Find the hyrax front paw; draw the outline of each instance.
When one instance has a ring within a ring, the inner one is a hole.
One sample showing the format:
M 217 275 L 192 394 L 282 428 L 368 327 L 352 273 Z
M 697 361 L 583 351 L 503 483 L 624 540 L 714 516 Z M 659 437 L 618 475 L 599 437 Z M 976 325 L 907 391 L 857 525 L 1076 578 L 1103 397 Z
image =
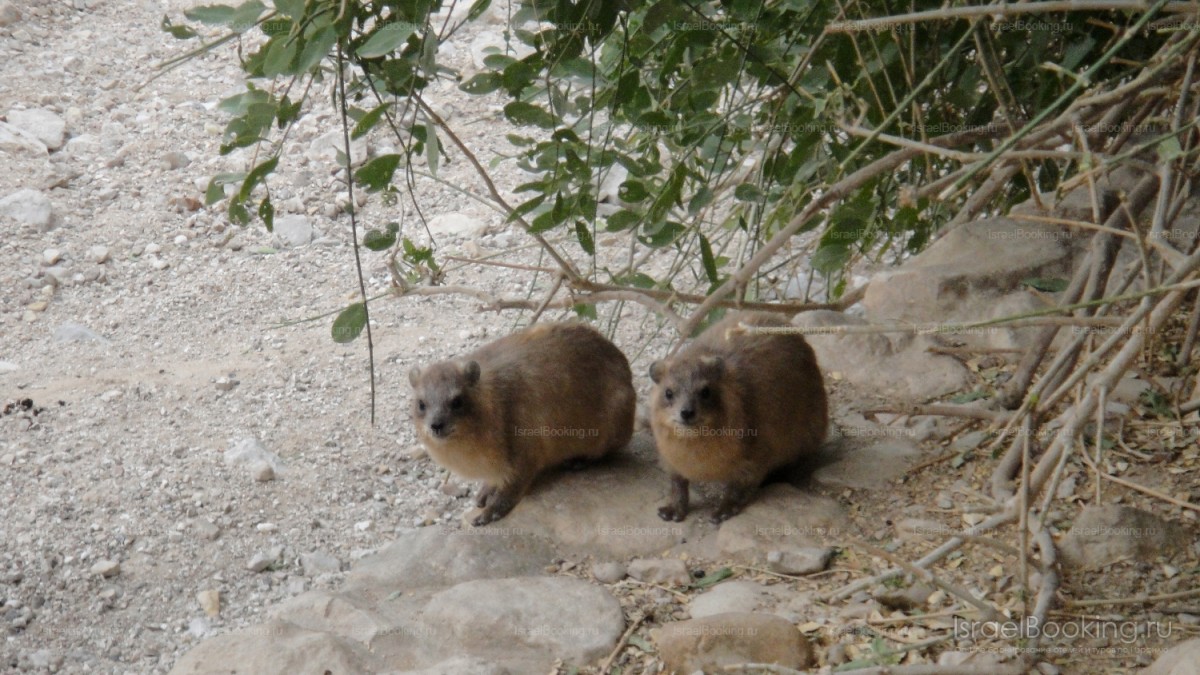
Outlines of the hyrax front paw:
M 675 505 L 668 505 L 659 508 L 657 512 L 659 517 L 665 521 L 674 522 L 682 522 L 686 516 L 686 508 L 680 508 Z

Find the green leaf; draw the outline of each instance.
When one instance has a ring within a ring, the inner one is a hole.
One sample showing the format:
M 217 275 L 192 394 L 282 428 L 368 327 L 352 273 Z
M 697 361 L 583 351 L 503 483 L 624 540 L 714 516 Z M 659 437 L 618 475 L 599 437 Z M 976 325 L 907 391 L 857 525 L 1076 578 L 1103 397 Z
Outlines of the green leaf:
M 595 255 L 595 244 L 591 234 L 586 224 L 581 221 L 575 221 L 575 227 L 576 235 L 583 250 L 589 255 Z
M 643 182 L 639 180 L 626 180 L 619 185 L 618 190 L 618 198 L 627 203 L 634 203 L 639 202 L 647 198 L 649 194 Z
M 572 306 L 572 308 L 579 317 L 588 319 L 594 321 L 598 319 L 598 316 L 596 308 L 593 304 L 580 303 Z
M 639 214 L 628 210 L 621 210 L 609 215 L 606 221 L 606 231 L 613 232 L 624 231 L 635 227 L 641 222 L 642 218 Z
M 195 7 L 184 11 L 184 16 L 191 21 L 196 21 L 208 25 L 226 25 L 233 16 L 235 12 L 235 8 L 228 5 L 210 5 Z
M 260 203 L 258 209 L 258 215 L 263 220 L 268 232 L 273 232 L 274 215 L 275 211 L 268 194 Z
M 351 133 L 351 139 L 357 139 L 367 134 L 378 122 L 391 106 L 391 102 L 386 102 L 367 113 L 356 123 Z
M 355 180 L 369 191 L 374 192 L 382 189 L 390 183 L 402 157 L 398 154 L 387 154 L 372 159 L 355 172 Z
M 624 276 L 613 279 L 616 283 L 637 288 L 650 289 L 657 287 L 658 283 L 651 277 L 641 272 L 634 272 Z
M 822 244 L 813 255 L 810 262 L 812 269 L 824 275 L 832 274 L 842 269 L 850 257 L 850 248 L 843 244 Z
M 305 0 L 274 0 L 273 4 L 279 14 L 295 19 L 301 18 L 304 14 Z
M 173 24 L 168 16 L 164 14 L 163 18 L 160 24 L 161 30 L 170 33 L 175 39 L 190 39 L 196 37 L 197 33 L 188 26 Z
M 248 31 L 256 25 L 260 16 L 266 9 L 265 5 L 257 0 L 250 0 L 236 8 L 233 14 L 228 20 L 228 24 L 231 30 L 238 33 L 242 33 Z
M 279 36 L 272 39 L 267 47 L 267 51 L 263 66 L 263 72 L 266 77 L 274 77 L 288 73 L 297 52 L 297 42 L 289 39 L 285 36 Z
M 474 95 L 480 95 L 490 93 L 500 87 L 502 83 L 502 78 L 498 73 L 492 72 L 484 72 L 476 75 L 459 86 L 461 90 Z
M 690 588 L 705 588 L 714 585 L 734 575 L 733 572 L 729 567 L 723 567 L 708 574 L 690 584 Z
M 520 125 L 532 125 L 548 129 L 555 128 L 555 119 L 547 111 L 535 105 L 521 101 L 515 101 L 507 104 L 504 108 L 505 116 L 514 123 Z
M 383 251 L 388 249 L 395 244 L 397 238 L 395 232 L 386 232 L 375 229 L 371 229 L 366 232 L 363 239 L 363 246 L 372 251 Z
M 711 189 L 707 186 L 701 186 L 689 202 L 688 207 L 688 214 L 693 216 L 713 201 L 714 195 Z
M 324 26 L 306 40 L 296 65 L 296 72 L 303 73 L 307 72 L 320 63 L 330 52 L 337 41 L 337 34 L 333 26 Z
M 473 21 L 483 14 L 488 8 L 490 6 L 491 0 L 476 0 L 468 10 L 467 19 Z
M 1061 278 L 1030 278 L 1022 280 L 1022 284 L 1043 292 L 1059 292 L 1067 288 L 1069 284 L 1068 280 Z
M 332 325 L 332 338 L 336 343 L 343 344 L 351 342 L 359 336 L 367 324 L 368 314 L 365 304 L 360 302 L 348 306 L 339 313 Z
M 711 284 L 716 284 L 720 281 L 715 258 L 709 241 L 703 233 L 698 233 L 700 247 L 703 266 Z
M 963 404 L 982 399 L 989 398 L 985 391 L 973 391 L 953 396 L 949 400 L 950 402 L 956 404 Z
M 734 194 L 735 198 L 741 201 L 750 202 L 758 202 L 762 200 L 764 195 L 757 185 L 750 183 L 743 183 L 736 186 Z
M 258 165 L 247 174 L 240 189 L 237 199 L 241 201 L 248 199 L 255 186 L 263 180 L 269 173 L 273 172 L 280 158 L 277 155 Z
M 390 53 L 405 43 L 416 30 L 416 26 L 408 21 L 387 24 L 375 31 L 367 41 L 356 52 L 357 56 L 364 59 L 380 57 Z
M 245 174 L 240 172 L 234 173 L 225 173 L 217 174 L 212 177 L 206 190 L 206 205 L 210 205 L 224 198 L 224 185 L 228 184 L 237 183 L 244 179 Z

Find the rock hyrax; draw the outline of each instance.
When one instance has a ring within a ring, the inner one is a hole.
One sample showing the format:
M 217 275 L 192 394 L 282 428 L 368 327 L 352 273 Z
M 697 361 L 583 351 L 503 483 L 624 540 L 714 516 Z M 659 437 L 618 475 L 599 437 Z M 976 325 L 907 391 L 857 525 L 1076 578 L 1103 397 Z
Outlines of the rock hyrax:
M 671 476 L 671 502 L 657 511 L 663 520 L 682 521 L 688 512 L 688 481 L 715 481 L 723 484 L 723 496 L 711 520 L 719 523 L 740 512 L 769 473 L 817 451 L 824 439 L 828 423 L 827 402 L 822 377 L 812 348 L 800 334 L 754 335 L 731 331 L 739 322 L 759 326 L 790 326 L 786 321 L 770 313 L 750 312 L 730 315 L 711 327 L 674 358 L 656 361 L 649 372 L 655 384 L 651 405 L 651 424 L 658 451 Z
M 633 430 L 636 396 L 627 359 L 619 349 L 597 331 L 581 323 L 539 324 L 485 345 L 464 356 L 410 371 L 409 377 L 414 390 L 412 414 L 418 435 L 435 461 L 460 476 L 483 481 L 475 503 L 483 509 L 472 524 L 483 525 L 508 515 L 543 469 L 568 462 L 595 460 L 628 444 Z

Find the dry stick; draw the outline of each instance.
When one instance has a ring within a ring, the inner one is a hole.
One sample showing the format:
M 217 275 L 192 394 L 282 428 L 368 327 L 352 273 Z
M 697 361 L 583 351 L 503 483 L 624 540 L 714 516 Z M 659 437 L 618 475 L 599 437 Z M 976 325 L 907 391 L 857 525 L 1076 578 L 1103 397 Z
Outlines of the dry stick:
M 1107 599 L 1066 600 L 1064 604 L 1068 607 L 1086 607 L 1119 605 L 1140 604 L 1200 597 L 1200 589 L 1191 589 L 1189 590 L 1164 594 L 1135 596 Z
M 942 416 L 963 417 L 994 422 L 1008 421 L 1009 413 L 957 405 L 943 404 L 937 404 L 923 405 L 915 404 L 906 406 L 887 406 L 865 410 L 862 414 L 875 414 L 880 413 L 913 416 Z
M 1029 576 L 1028 571 L 1029 557 L 1026 552 L 1030 550 L 1028 541 L 1029 517 L 1029 471 L 1031 459 L 1030 446 L 1030 439 L 1032 435 L 1032 421 L 1031 417 L 1025 417 L 1021 442 L 1022 449 L 1021 476 L 1019 495 L 1019 516 L 1018 527 L 1019 549 L 1021 553 L 1018 557 L 1019 565 L 1019 575 L 1021 586 L 1027 596 L 1029 588 Z M 1025 610 L 1029 609 L 1026 603 Z
M 1186 333 L 1181 350 L 1177 356 L 1175 363 L 1176 367 L 1181 369 L 1191 362 L 1190 356 L 1195 344 L 1198 331 L 1200 331 L 1200 292 L 1197 292 L 1193 305 L 1192 315 Z
M 959 210 L 943 228 L 956 227 L 973 219 L 991 200 L 998 192 L 1009 187 L 1012 177 L 1020 171 L 1020 166 L 1013 164 L 1004 164 L 992 170 L 990 174 L 981 184 L 965 201 L 963 205 Z
M 1055 599 L 1060 582 L 1057 570 L 1057 555 L 1053 540 L 1046 529 L 1042 527 L 1035 533 L 1034 537 L 1042 557 L 1041 572 L 1042 580 L 1032 616 L 1036 619 L 1038 627 L 1045 625 L 1046 618 Z M 1034 653 L 1042 635 L 1042 631 L 1038 631 L 1031 636 L 1032 648 L 1027 653 Z
M 784 227 L 777 232 L 728 279 L 711 293 L 693 312 L 684 327 L 683 336 L 691 335 L 707 315 L 736 288 L 746 286 L 756 271 L 776 254 L 811 218 L 830 205 L 846 197 L 878 175 L 889 173 L 920 155 L 919 151 L 911 149 L 901 149 L 874 161 L 831 186 L 824 192 L 815 196 L 811 202 Z M 989 136 L 985 132 L 971 130 L 944 135 L 928 140 L 933 144 L 947 147 L 969 142 Z
M 1072 305 L 1086 294 L 1085 301 L 1094 301 L 1099 297 L 1096 293 L 1102 292 L 1104 284 L 1097 282 L 1101 279 L 1107 280 L 1120 239 L 1106 233 L 1093 234 L 1092 244 L 1086 258 L 1076 271 L 1064 295 L 1062 305 Z M 998 397 L 998 401 L 1004 408 L 1013 409 L 1024 398 L 1037 369 L 1058 332 L 1056 327 L 1047 327 L 1039 333 L 1015 372 Z M 1157 180 L 1155 176 L 1147 176 L 1141 180 L 1128 197 L 1131 212 L 1136 213 L 1141 211 L 1153 196 Z M 1133 225 L 1127 219 L 1127 213 L 1117 209 L 1106 218 L 1103 227 L 1107 230 L 1124 231 Z
M 974 6 L 954 7 L 858 20 L 843 21 L 826 27 L 826 32 L 852 32 L 891 29 L 900 24 L 974 18 L 986 16 L 1016 16 L 1025 14 L 1088 11 L 1144 11 L 1152 7 L 1151 3 L 1135 0 L 1067 0 L 1059 1 L 1009 3 L 1005 2 Z M 1166 2 L 1160 11 L 1164 13 L 1192 14 L 1198 12 L 1195 2 Z
M 493 200 L 510 214 L 514 213 L 514 209 L 501 194 L 488 173 L 473 153 L 441 117 L 418 95 L 414 99 L 423 112 L 445 133 L 464 155 L 484 182 Z M 582 278 L 574 268 L 541 234 L 533 232 L 530 224 L 521 217 L 514 219 L 535 239 L 559 266 L 562 272 L 573 283 Z
M 1133 333 L 1125 344 L 1104 370 L 1099 373 L 1082 401 L 1069 408 L 1060 418 L 1063 424 L 1051 445 L 1039 461 L 1032 475 L 1032 486 L 1035 494 L 1041 489 L 1065 448 L 1066 443 L 1078 435 L 1096 403 L 1096 390 L 1102 386 L 1111 388 L 1128 369 L 1143 347 L 1146 334 L 1160 329 L 1183 299 L 1184 293 L 1178 289 L 1166 294 L 1152 309 L 1146 301 L 1129 317 L 1129 328 L 1148 316 L 1147 331 Z M 1174 285 L 1200 267 L 1200 250 L 1188 258 L 1185 264 L 1168 278 L 1168 283 Z M 1072 387 L 1095 365 L 1090 357 L 1076 372 L 1069 383 Z
M 632 634 L 646 619 L 646 615 L 642 614 L 637 617 L 625 631 L 614 648 L 601 665 L 599 671 L 601 675 L 607 675 L 611 666 L 618 655 L 624 648 Z
M 1097 476 L 1097 483 L 1101 482 L 1100 477 L 1112 482 L 1175 505 L 1184 508 L 1200 512 L 1200 506 L 1186 501 L 1175 498 L 1161 492 L 1107 473 L 1085 453 L 1081 453 L 1089 467 L 1095 471 Z
M 918 567 L 886 551 L 860 540 L 851 539 L 850 543 L 863 549 L 872 555 L 886 560 L 902 568 L 917 577 L 921 578 L 979 610 L 988 621 L 1000 621 L 1004 618 L 990 605 L 976 598 L 967 590 L 942 580 L 927 569 Z
M 1053 382 L 1056 382 L 1069 363 L 1074 363 L 1077 352 L 1088 337 L 1087 333 L 1081 333 L 1064 349 L 1059 352 L 1040 380 L 1032 387 L 1019 408 L 997 437 L 991 441 L 982 454 L 989 455 L 1005 440 L 1015 424 L 1029 412 Z M 999 500 L 1005 500 L 1012 495 L 1007 484 L 1017 469 L 1019 460 L 1019 449 L 1015 440 L 1007 452 L 994 469 L 991 479 L 991 488 L 993 497 Z M 1138 274 L 1139 267 L 1132 264 L 1118 289 L 1118 294 L 1123 293 Z M 1112 305 L 1104 305 L 1096 313 L 1104 313 Z
M 846 324 L 830 326 L 762 326 L 739 324 L 733 331 L 754 335 L 827 335 L 905 333 L 921 335 L 965 332 L 997 325 L 1006 328 L 1019 328 L 1043 326 L 1064 326 L 1116 328 L 1121 325 L 1120 319 L 1110 318 L 1070 317 L 1046 316 L 1055 312 L 1066 311 L 1070 307 L 1053 307 L 1043 310 L 1038 310 L 1025 314 L 960 324 Z
M 1105 410 L 1107 394 L 1107 388 L 1102 386 L 1099 390 L 1099 398 L 1097 406 L 1097 415 L 1095 441 L 1095 449 L 1096 455 L 1093 467 L 1096 475 L 1095 500 L 1095 506 L 1103 505 L 1102 496 L 1102 484 L 1101 475 L 1103 471 L 1101 470 L 1103 451 L 1103 435 L 1105 416 Z

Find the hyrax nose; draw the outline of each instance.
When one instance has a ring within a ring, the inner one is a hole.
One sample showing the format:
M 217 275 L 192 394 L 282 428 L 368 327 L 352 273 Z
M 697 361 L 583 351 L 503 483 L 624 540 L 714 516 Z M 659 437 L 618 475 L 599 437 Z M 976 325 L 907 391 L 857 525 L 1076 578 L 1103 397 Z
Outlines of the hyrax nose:
M 679 415 L 681 420 L 686 423 L 689 423 L 695 420 L 696 416 L 696 410 L 692 407 L 685 407 L 680 409 Z
M 444 437 L 447 432 L 447 423 L 443 420 L 435 420 L 430 422 L 429 427 L 432 434 L 437 437 Z

